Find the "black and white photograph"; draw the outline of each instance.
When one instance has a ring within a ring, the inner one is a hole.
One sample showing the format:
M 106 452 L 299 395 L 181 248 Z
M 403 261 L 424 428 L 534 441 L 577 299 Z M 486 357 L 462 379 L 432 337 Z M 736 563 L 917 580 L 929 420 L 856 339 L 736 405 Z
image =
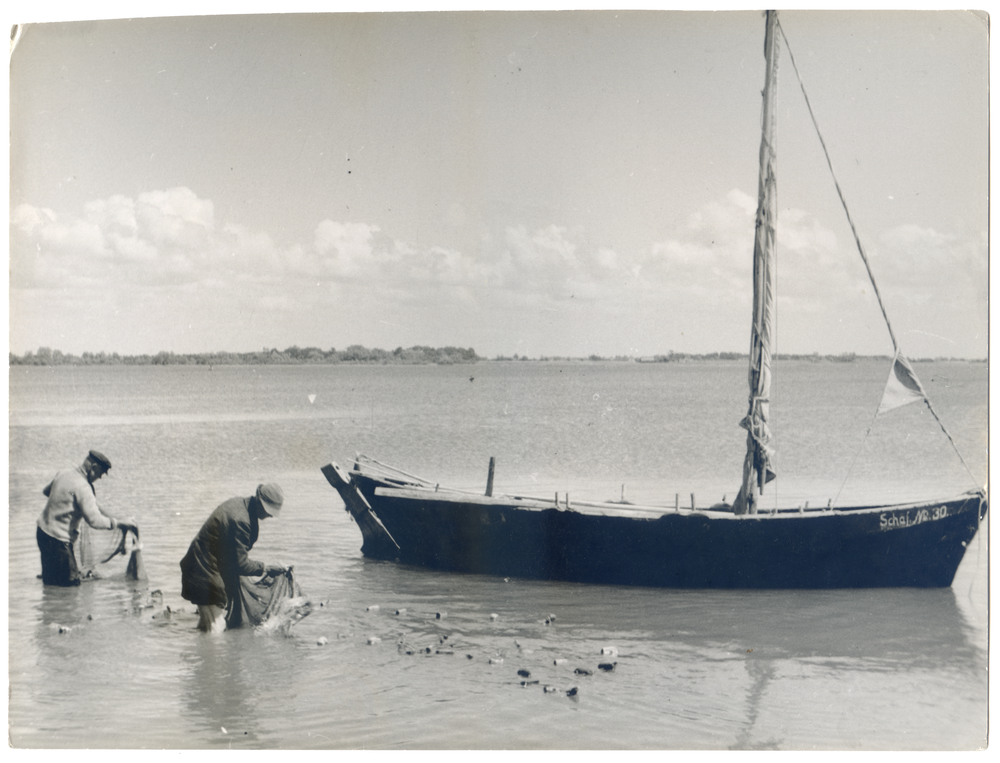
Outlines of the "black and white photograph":
M 358 10 L 180 15 L 77 14 L 42 20 L 23 3 L 9 30 L 8 743 L 13 750 L 975 751 L 989 747 L 989 13 L 985 11 L 754 9 Z

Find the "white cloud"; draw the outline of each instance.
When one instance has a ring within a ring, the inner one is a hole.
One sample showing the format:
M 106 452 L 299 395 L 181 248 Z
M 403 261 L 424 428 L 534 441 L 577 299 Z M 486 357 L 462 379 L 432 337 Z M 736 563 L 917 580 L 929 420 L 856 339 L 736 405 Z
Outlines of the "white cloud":
M 313 241 L 315 250 L 322 258 L 322 263 L 326 272 L 330 275 L 336 277 L 355 278 L 361 276 L 372 255 L 372 240 L 379 228 L 362 223 L 342 223 L 327 219 L 318 224 Z
M 81 217 L 62 217 L 50 210 L 20 204 L 12 218 L 12 286 L 51 286 L 58 278 L 91 284 L 95 278 L 95 264 L 104 263 L 98 274 L 101 281 L 116 285 L 184 282 L 198 277 L 199 270 L 214 253 L 218 242 L 213 239 L 213 203 L 199 198 L 187 188 L 177 188 L 140 194 L 136 200 L 118 195 L 86 203 Z
M 750 303 L 747 288 L 751 272 L 754 222 L 756 201 L 734 188 L 720 201 L 710 202 L 689 216 L 684 227 L 673 238 L 653 243 L 639 261 L 644 289 L 651 294 L 659 292 L 685 305 L 697 315 L 712 305 L 722 305 L 724 312 Z
M 193 250 L 206 245 L 213 227 L 214 204 L 210 201 L 198 199 L 193 192 L 186 188 L 177 188 L 166 191 L 155 191 L 140 194 L 134 206 L 139 235 L 161 248 L 188 250 Z
M 185 187 L 92 201 L 75 217 L 23 204 L 11 213 L 11 348 L 33 331 L 40 337 L 27 346 L 58 345 L 84 323 L 91 328 L 63 351 L 100 350 L 93 327 L 104 325 L 105 350 L 134 351 L 117 344 L 129 326 L 144 326 L 144 340 L 158 342 L 142 351 L 234 349 L 244 346 L 323 343 L 332 331 L 352 331 L 347 342 L 436 343 L 475 345 L 477 336 L 500 342 L 498 331 L 531 338 L 533 352 L 550 354 L 613 353 L 617 341 L 645 344 L 653 351 L 742 350 L 750 296 L 755 200 L 737 189 L 694 212 L 671 238 L 649 243 L 594 244 L 583 227 L 509 225 L 498 235 L 485 234 L 473 252 L 396 240 L 371 224 L 324 219 L 299 242 L 280 247 L 268 233 L 214 220 L 214 205 Z M 780 351 L 842 351 L 805 334 L 805 318 L 822 331 L 849 323 L 844 345 L 861 326 L 881 321 L 858 255 L 814 218 L 798 210 L 782 210 L 779 219 L 779 301 L 784 337 Z M 959 302 L 974 322 L 986 307 L 967 295 L 985 294 L 986 239 L 961 239 L 909 224 L 886 232 L 871 249 L 876 275 L 891 287 L 882 291 L 901 313 L 900 330 L 931 332 Z M 928 271 L 964 273 L 941 288 Z M 70 301 L 62 293 L 68 284 L 82 286 Z M 884 344 L 884 328 L 876 326 L 876 341 Z M 55 305 L 43 314 L 28 305 Z M 308 332 L 320 332 L 325 340 L 307 339 Z M 210 343 L 190 348 L 176 342 Z M 879 343 L 864 351 L 882 351 Z
M 327 219 L 318 224 L 315 234 L 315 248 L 321 255 L 333 250 L 354 254 L 366 254 L 370 252 L 370 243 L 373 235 L 379 230 L 376 226 L 372 226 L 362 223 L 341 223 Z
M 11 215 L 11 225 L 23 233 L 30 234 L 47 224 L 54 222 L 56 217 L 55 213 L 50 209 L 34 207 L 27 204 L 21 204 L 14 209 Z
M 796 209 L 785 209 L 779 213 L 778 236 L 779 246 L 801 255 L 827 258 L 836 251 L 838 242 L 835 234 L 806 212 Z
M 153 191 L 142 193 L 138 196 L 137 205 L 140 209 L 145 208 L 158 213 L 171 221 L 191 223 L 211 230 L 214 224 L 214 205 L 212 201 L 199 199 L 195 193 L 184 186 L 163 191 Z
M 80 254 L 101 255 L 105 254 L 105 241 L 99 224 L 83 219 L 75 219 L 64 222 L 60 220 L 52 210 L 22 204 L 15 209 L 12 218 L 13 233 L 35 240 L 37 244 L 65 254 Z
M 84 208 L 86 216 L 89 221 L 110 232 L 118 228 L 123 235 L 128 234 L 133 236 L 137 234 L 138 226 L 135 214 L 135 202 L 131 199 L 118 194 L 106 199 L 97 200 L 87 203 Z
M 575 258 L 576 244 L 568 238 L 566 228 L 553 225 L 530 232 L 524 225 L 508 227 L 505 232 L 505 241 L 512 265 L 529 271 L 536 274 L 543 274 L 551 272 L 553 268 L 562 269 L 575 267 L 577 263 Z

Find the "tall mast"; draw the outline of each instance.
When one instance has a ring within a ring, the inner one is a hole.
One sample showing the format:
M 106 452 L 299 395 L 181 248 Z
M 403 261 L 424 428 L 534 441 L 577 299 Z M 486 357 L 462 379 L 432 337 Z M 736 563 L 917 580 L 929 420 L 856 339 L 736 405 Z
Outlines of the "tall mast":
M 776 109 L 778 56 L 777 37 L 777 11 L 766 12 L 765 53 L 766 67 L 763 99 L 758 198 L 755 231 L 753 277 L 753 313 L 748 381 L 749 385 L 749 407 L 747 416 L 739 424 L 747 430 L 747 452 L 744 464 L 742 486 L 734 504 L 736 514 L 757 513 L 763 486 L 775 476 L 770 467 L 771 435 L 768 426 L 772 345 L 774 334 L 774 284 L 777 211 L 775 165 Z

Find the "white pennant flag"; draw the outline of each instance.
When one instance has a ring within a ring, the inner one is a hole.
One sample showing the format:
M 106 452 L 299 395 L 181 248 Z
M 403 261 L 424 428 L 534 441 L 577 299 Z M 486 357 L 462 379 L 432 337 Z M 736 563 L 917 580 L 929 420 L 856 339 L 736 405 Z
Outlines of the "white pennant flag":
M 920 383 L 905 357 L 897 351 L 883 394 L 876 416 L 910 403 L 924 400 L 926 396 Z

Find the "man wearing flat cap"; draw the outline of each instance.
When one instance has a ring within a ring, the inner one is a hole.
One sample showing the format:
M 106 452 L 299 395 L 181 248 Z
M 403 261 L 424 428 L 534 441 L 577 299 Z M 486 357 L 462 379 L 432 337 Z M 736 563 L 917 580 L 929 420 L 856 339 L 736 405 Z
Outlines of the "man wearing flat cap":
M 37 521 L 36 538 L 41 556 L 43 584 L 73 587 L 80 584 L 82 576 L 77 564 L 72 544 L 78 537 L 81 518 L 96 529 L 113 530 L 119 527 L 139 532 L 133 520 L 118 520 L 104 514 L 98 506 L 94 483 L 110 470 L 111 464 L 108 458 L 96 450 L 90 450 L 81 467 L 59 472 L 42 492 L 49 499 Z
M 248 553 L 258 538 L 259 520 L 279 516 L 283 501 L 282 489 L 275 483 L 260 484 L 254 496 L 231 498 L 217 507 L 202 526 L 181 562 L 183 598 L 197 605 L 200 617 L 198 629 L 208 632 L 220 632 L 226 629 L 227 621 L 240 601 L 240 576 L 258 577 L 262 575 L 273 577 L 288 571 L 286 565 L 268 564 L 248 558 Z

